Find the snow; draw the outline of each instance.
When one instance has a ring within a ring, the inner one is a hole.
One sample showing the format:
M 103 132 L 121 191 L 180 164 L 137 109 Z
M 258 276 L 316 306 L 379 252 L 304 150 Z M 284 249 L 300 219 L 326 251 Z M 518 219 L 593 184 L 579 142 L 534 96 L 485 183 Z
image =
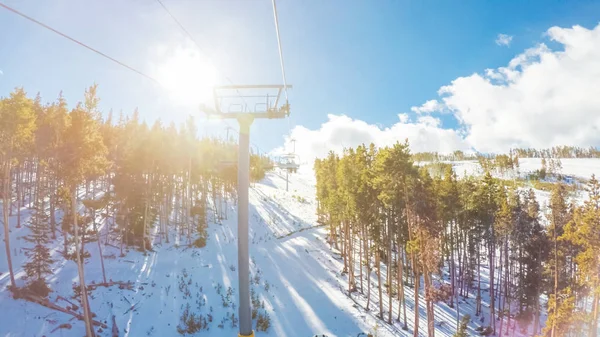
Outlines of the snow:
M 563 175 L 575 177 L 586 180 L 591 178 L 594 173 L 596 176 L 600 175 L 600 159 L 590 158 L 562 158 L 560 160 L 562 168 L 559 172 Z M 482 171 L 477 161 L 473 160 L 466 161 L 449 161 L 453 166 L 454 170 L 461 176 L 470 175 L 481 175 Z M 541 168 L 541 158 L 519 158 L 519 170 L 522 176 L 535 171 Z
M 289 177 L 289 191 L 286 191 L 285 172 L 270 172 L 262 182 L 254 184 L 250 191 L 250 243 L 252 287 L 259 297 L 271 319 L 269 332 L 257 332 L 256 336 L 311 336 L 323 334 L 330 336 L 355 336 L 361 332 L 377 332 L 377 336 L 412 336 L 414 312 L 414 293 L 411 287 L 405 287 L 406 294 L 408 330 L 404 331 L 400 322 L 389 325 L 377 318 L 379 311 L 375 267 L 371 276 L 372 287 L 370 311 L 366 311 L 366 293 L 354 292 L 350 298 L 347 294 L 347 275 L 342 275 L 343 263 L 338 252 L 326 242 L 326 229 L 316 223 L 315 177 L 311 169 L 304 167 Z M 213 318 L 208 331 L 202 330 L 197 335 L 210 336 L 235 335 L 238 331 L 228 320 L 221 329 L 218 324 L 233 313 L 237 317 L 238 286 L 237 277 L 237 206 L 229 202 L 227 206 L 228 218 L 220 224 L 209 223 L 207 246 L 199 249 L 179 245 L 176 230 L 171 231 L 169 244 L 155 239 L 153 250 L 145 254 L 132 249 L 119 258 L 119 249 L 110 245 L 102 245 L 107 278 L 116 281 L 134 281 L 134 290 L 100 287 L 90 292 L 91 307 L 96 319 L 107 323 L 108 328 L 98 336 L 109 336 L 113 314 L 122 336 L 178 336 L 177 328 L 182 311 L 188 303 L 191 311 L 206 317 L 211 314 Z M 0 262 L 0 302 L 4 312 L 0 316 L 0 336 L 81 336 L 86 333 L 83 323 L 65 314 L 22 300 L 14 300 L 6 289 L 9 281 L 3 248 Z M 65 261 L 60 254 L 62 243 L 60 235 L 53 248 L 53 254 L 59 262 L 54 265 L 55 274 L 48 279 L 54 292 L 49 296 L 52 301 L 59 295 L 73 301 L 73 284 L 78 281 L 75 261 Z M 19 285 L 24 285 L 22 266 L 26 258 L 21 250 L 27 245 L 20 237 L 27 234 L 27 228 L 16 229 L 14 215 L 11 219 L 11 242 L 13 249 L 13 262 Z M 474 335 L 476 326 L 489 325 L 489 293 L 483 292 L 483 323 L 475 315 L 475 294 L 471 292 L 468 299 L 461 298 L 460 314 L 471 314 L 470 334 Z M 435 308 L 436 336 L 453 336 L 457 312 L 444 303 L 438 303 Z M 92 256 L 86 260 L 85 271 L 87 284 L 103 282 L 96 242 L 85 245 Z M 563 160 L 564 171 L 587 177 L 600 165 L 600 161 L 579 160 L 571 164 Z M 424 296 L 421 292 L 420 313 L 420 334 L 427 332 Z M 454 168 L 475 171 L 474 162 L 459 162 Z M 482 263 L 482 283 L 487 285 L 489 272 Z M 72 329 L 51 331 L 63 323 L 72 323 Z M 393 299 L 393 320 L 398 316 L 398 301 Z M 522 160 L 523 165 L 535 166 L 535 161 Z M 30 211 L 24 210 L 22 222 L 27 220 Z M 444 279 L 435 282 L 449 282 L 446 269 Z M 230 286 L 233 292 L 228 302 L 227 291 Z M 388 268 L 382 266 L 382 282 Z M 384 290 L 384 308 L 387 308 L 387 294 Z M 66 302 L 58 301 L 59 306 L 67 306 Z

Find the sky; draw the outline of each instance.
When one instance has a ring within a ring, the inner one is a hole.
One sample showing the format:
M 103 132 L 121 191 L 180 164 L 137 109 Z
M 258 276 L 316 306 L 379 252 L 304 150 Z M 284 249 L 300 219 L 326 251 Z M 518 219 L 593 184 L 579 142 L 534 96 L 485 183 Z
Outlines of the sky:
M 600 136 L 600 1 L 539 1 L 429 1 L 387 0 L 365 1 L 331 0 L 277 0 L 282 47 L 290 100 L 292 114 L 288 120 L 259 120 L 252 125 L 251 145 L 261 151 L 288 152 L 292 150 L 290 139 L 295 139 L 295 149 L 303 162 L 349 146 L 372 142 L 383 147 L 408 138 L 413 151 L 468 151 L 501 152 L 513 147 L 544 147 L 556 145 L 599 146 Z M 271 0 L 162 0 L 195 40 L 197 47 L 155 0 L 0 0 L 4 3 L 158 80 L 158 84 L 36 25 L 0 7 L 0 97 L 21 85 L 32 97 L 39 91 L 46 102 L 54 101 L 61 90 L 71 107 L 83 98 L 84 89 L 97 82 L 102 111 L 129 114 L 137 108 L 146 122 L 180 123 L 190 114 L 197 117 L 199 132 L 223 137 L 227 126 L 238 127 L 233 119 L 227 123 L 205 119 L 198 106 L 211 103 L 211 86 L 226 84 L 282 84 L 282 80 Z

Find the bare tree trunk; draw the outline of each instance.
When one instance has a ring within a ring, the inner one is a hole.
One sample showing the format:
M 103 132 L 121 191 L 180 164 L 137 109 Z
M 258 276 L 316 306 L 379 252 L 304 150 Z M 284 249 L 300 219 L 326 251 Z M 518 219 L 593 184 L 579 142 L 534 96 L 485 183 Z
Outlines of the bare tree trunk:
M 343 272 L 347 273 L 348 271 L 348 256 L 347 237 L 347 223 L 345 220 L 343 224 L 344 226 L 344 234 L 342 240 L 342 253 L 344 264 Z
M 56 222 L 55 215 L 56 193 L 57 185 L 56 181 L 56 177 L 52 177 L 51 189 L 50 189 L 49 193 L 50 215 L 50 223 L 52 234 L 52 239 L 56 239 Z
M 403 325 L 402 329 L 407 331 L 408 327 L 407 325 L 406 304 L 406 298 L 404 286 L 404 282 L 402 279 L 402 275 L 404 272 L 404 261 L 406 254 L 405 246 L 403 246 L 402 249 L 402 255 L 399 257 L 401 265 L 400 270 L 400 276 L 399 281 L 401 285 L 402 308 L 403 314 Z
M 494 277 L 495 271 L 495 262 L 494 264 L 495 256 L 495 249 L 494 242 L 493 225 L 492 227 L 492 241 L 489 248 L 489 264 L 490 276 L 489 280 L 490 284 L 489 283 L 490 306 L 490 325 L 492 329 L 492 334 L 495 334 L 495 321 L 496 323 L 495 314 L 496 313 L 495 306 Z
M 83 312 L 84 314 L 84 319 L 86 327 L 86 337 L 93 337 L 95 333 L 91 324 L 91 317 L 89 309 L 87 294 L 87 290 L 86 290 L 82 257 L 79 245 L 78 225 L 77 220 L 78 215 L 76 197 L 76 185 L 72 189 L 71 200 L 73 216 L 74 230 L 76 253 L 76 260 L 78 268 L 78 274 L 79 278 L 81 295 Z
M 101 245 L 100 241 L 101 239 L 100 231 L 98 231 L 97 236 L 97 242 L 100 258 L 102 272 L 103 278 L 103 282 L 106 283 L 107 283 L 105 270 L 104 261 Z
M 360 269 L 359 273 L 360 283 L 360 288 L 361 294 L 364 294 L 363 285 L 363 265 L 364 261 L 363 252 L 364 239 L 365 235 L 364 226 L 361 226 L 361 230 L 362 234 L 361 238 L 359 238 L 360 242 L 359 243 L 359 263 Z
M 17 215 L 17 223 L 16 228 L 21 228 L 21 210 L 23 203 L 21 196 L 22 183 L 21 170 L 19 166 L 17 166 L 16 171 L 16 179 L 15 183 L 16 189 L 16 193 Z
M 393 281 L 392 272 L 393 268 L 392 263 L 392 241 L 391 237 L 392 235 L 391 222 L 388 218 L 387 225 L 387 236 L 388 241 L 387 250 L 387 269 L 386 276 L 388 284 L 388 306 L 389 310 L 388 317 L 388 324 L 392 324 L 393 309 L 392 304 Z
M 474 315 L 478 316 L 481 312 L 481 274 L 480 270 L 481 260 L 480 254 L 481 255 L 480 251 L 480 247 L 478 247 L 477 252 L 477 263 L 478 281 L 478 285 L 476 303 L 476 314 Z
M 188 240 L 188 244 L 191 244 L 191 223 L 190 225 L 191 217 L 191 201 L 192 203 L 191 186 L 192 182 L 191 181 L 192 168 L 191 161 L 191 155 L 189 158 L 188 165 L 187 185 L 186 212 L 186 221 L 188 228 L 187 234 Z
M 430 272 L 426 270 L 424 273 L 424 280 L 426 292 L 426 304 L 428 333 L 428 337 L 435 337 L 435 323 L 433 303 L 430 295 L 431 291 L 431 276 Z
M 353 282 L 354 284 L 354 278 L 353 257 L 352 236 L 350 232 L 350 226 L 349 221 L 345 220 L 345 238 L 346 253 L 348 256 L 348 294 L 351 298 L 351 294 L 354 287 Z
M 599 306 L 599 298 L 598 291 L 595 291 L 594 293 L 592 307 L 592 319 L 590 325 L 590 330 L 588 334 L 588 337 L 594 337 L 598 336 L 598 328 Z
M 150 176 L 150 181 L 147 185 L 145 201 L 144 210 L 143 230 L 142 241 L 142 248 L 145 253 L 146 251 L 146 241 L 147 227 L 148 209 L 148 205 L 150 201 L 149 198 L 149 193 L 151 182 L 151 178 Z
M 365 237 L 366 244 L 365 245 L 365 256 L 366 256 L 365 260 L 367 264 L 367 301 L 366 310 L 369 311 L 370 302 L 371 298 L 371 268 L 370 264 L 369 245 L 369 241 L 368 237 Z
M 508 237 L 506 237 L 504 247 L 504 279 L 503 283 L 504 287 L 504 297 L 501 297 L 502 304 L 501 305 L 501 310 L 502 316 L 501 316 L 499 336 L 502 336 L 503 326 L 504 320 L 504 316 L 507 315 L 510 316 L 510 303 L 508 299 L 509 293 L 508 291 L 509 289 L 508 285 L 509 281 L 509 265 L 508 260 L 509 262 L 508 245 Z M 509 306 L 508 313 L 506 314 L 506 306 L 507 302 Z M 502 271 L 501 269 L 499 276 L 502 279 Z M 536 333 L 534 327 L 534 335 Z M 501 267 L 503 262 L 500 262 Z M 507 330 L 508 332 L 508 325 Z
M 420 337 L 418 332 L 419 328 L 419 320 L 420 316 L 419 307 L 419 298 L 420 278 L 419 271 L 414 257 L 414 253 L 415 252 L 411 253 L 413 262 L 414 284 L 414 326 L 413 337 Z
M 380 313 L 379 315 L 380 319 L 384 319 L 383 312 L 383 299 L 382 294 L 381 273 L 381 262 L 379 246 L 377 244 L 375 248 L 376 248 L 375 254 L 377 269 L 378 284 L 379 304 Z
M 455 262 L 454 251 L 455 244 L 454 243 L 454 219 L 450 223 L 450 242 L 451 250 L 450 248 L 451 266 L 451 274 L 450 272 L 451 281 L 452 295 L 455 295 L 456 309 L 456 330 L 458 331 L 460 324 L 459 302 L 458 295 L 456 288 L 457 283 L 456 280 L 457 275 L 456 274 Z M 451 295 L 451 304 L 454 299 Z M 460 258 L 460 253 L 458 255 Z
M 557 236 L 557 230 L 558 230 L 556 221 L 553 221 L 554 225 L 553 233 L 554 245 L 554 314 L 556 315 L 558 311 L 558 254 L 557 249 L 558 251 Z M 555 337 L 556 320 L 552 320 L 552 325 L 550 337 Z
M 12 288 L 16 289 L 16 285 L 13 268 L 10 247 L 9 219 L 10 208 L 11 200 L 11 190 L 10 161 L 6 159 L 5 166 L 5 178 L 4 182 L 3 205 L 3 211 L 4 233 L 5 248 L 11 283 Z

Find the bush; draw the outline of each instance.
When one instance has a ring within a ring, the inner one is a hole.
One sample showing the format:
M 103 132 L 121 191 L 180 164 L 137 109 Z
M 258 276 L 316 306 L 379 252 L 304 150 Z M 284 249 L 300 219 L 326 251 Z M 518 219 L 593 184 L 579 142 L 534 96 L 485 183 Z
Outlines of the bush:
M 478 331 L 480 335 L 484 336 L 488 336 L 491 335 L 493 331 L 491 327 L 489 326 L 485 327 L 479 327 L 475 330 Z
M 43 298 L 47 298 L 51 290 L 47 284 L 44 279 L 39 279 L 34 281 L 33 281 L 27 285 L 27 290 L 28 290 L 37 295 Z
M 452 336 L 455 337 L 466 337 L 468 336 L 467 332 L 468 326 L 468 324 L 470 320 L 470 315 L 466 314 L 468 315 L 464 315 L 461 319 L 460 325 L 458 331 Z
M 269 330 L 270 324 L 270 319 L 269 315 L 265 312 L 266 313 L 259 312 L 258 315 L 256 323 L 256 330 L 265 332 Z
M 188 303 L 181 315 L 179 324 L 177 327 L 177 331 L 181 334 L 194 334 L 199 331 L 203 329 L 208 329 L 208 323 L 202 314 L 198 316 L 194 313 L 190 313 L 190 306 Z
M 206 246 L 206 238 L 202 236 L 193 241 L 193 246 L 197 248 L 202 248 Z

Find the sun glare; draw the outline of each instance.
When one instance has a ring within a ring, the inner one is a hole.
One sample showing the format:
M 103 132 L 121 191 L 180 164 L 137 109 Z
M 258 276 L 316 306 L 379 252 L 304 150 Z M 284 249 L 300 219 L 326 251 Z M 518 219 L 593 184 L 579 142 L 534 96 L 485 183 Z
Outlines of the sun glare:
M 190 48 L 182 48 L 180 47 L 173 50 L 166 55 L 163 62 L 158 65 L 157 70 L 157 78 L 169 93 L 170 98 L 176 103 L 187 106 L 197 106 L 200 104 L 209 104 L 212 100 L 212 88 L 217 83 L 218 77 L 218 73 L 216 69 L 208 60 L 195 50 Z

